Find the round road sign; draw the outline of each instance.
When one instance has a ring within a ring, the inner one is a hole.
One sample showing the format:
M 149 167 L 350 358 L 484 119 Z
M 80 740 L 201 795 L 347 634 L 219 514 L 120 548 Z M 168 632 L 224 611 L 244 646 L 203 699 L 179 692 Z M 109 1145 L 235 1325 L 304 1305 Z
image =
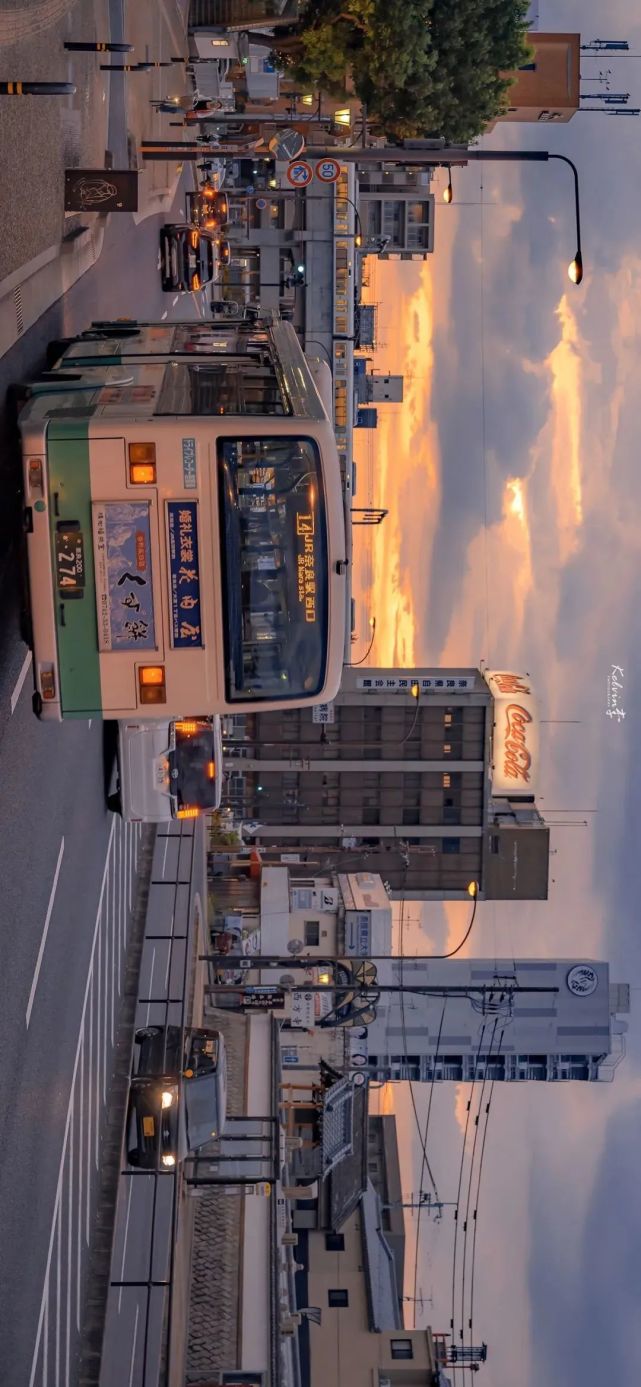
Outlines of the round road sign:
M 313 171 L 311 165 L 305 160 L 299 159 L 289 163 L 286 173 L 288 182 L 294 187 L 305 187 L 312 181 L 313 175 Z
M 334 158 L 326 158 L 317 162 L 315 166 L 315 173 L 319 180 L 326 183 L 333 183 L 339 180 L 340 174 L 340 163 Z

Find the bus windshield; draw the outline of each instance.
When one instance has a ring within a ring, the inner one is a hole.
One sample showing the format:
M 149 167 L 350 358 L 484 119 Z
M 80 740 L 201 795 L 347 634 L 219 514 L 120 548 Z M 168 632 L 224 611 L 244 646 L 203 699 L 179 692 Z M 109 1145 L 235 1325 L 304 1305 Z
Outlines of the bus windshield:
M 316 695 L 323 687 L 326 658 L 328 606 L 328 559 L 321 467 L 317 446 L 312 440 L 288 435 L 264 438 L 223 438 L 218 441 L 218 460 L 224 583 L 226 693 L 228 702 Z

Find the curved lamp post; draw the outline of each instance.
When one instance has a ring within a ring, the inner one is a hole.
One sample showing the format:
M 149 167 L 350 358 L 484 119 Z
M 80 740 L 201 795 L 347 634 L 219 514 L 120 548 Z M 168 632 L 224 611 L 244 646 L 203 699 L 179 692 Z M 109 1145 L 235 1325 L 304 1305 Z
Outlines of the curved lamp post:
M 371 630 L 371 637 L 366 651 L 363 657 L 357 661 L 344 661 L 346 667 L 355 667 L 364 663 L 367 659 L 374 643 L 376 628 L 376 618 L 372 616 L 369 620 L 369 626 Z
M 459 161 L 462 165 L 468 161 L 540 161 L 558 160 L 568 165 L 573 175 L 575 200 L 575 213 L 577 248 L 573 259 L 568 266 L 568 276 L 574 284 L 579 285 L 583 278 L 583 261 L 582 254 L 578 170 L 572 160 L 567 156 L 546 151 L 497 151 L 468 149 Z M 453 191 L 451 175 L 451 163 L 443 162 L 439 165 L 448 168 L 448 184 L 443 192 L 443 201 L 449 205 L 453 200 Z
M 342 201 L 350 204 L 354 212 L 356 228 L 354 234 L 354 240 L 356 248 L 360 248 L 363 242 L 363 238 L 362 225 L 358 209 L 353 199 L 344 193 L 337 194 L 336 201 L 338 202 Z M 335 233 L 340 235 L 346 233 Z
M 413 683 L 410 690 L 411 695 L 416 701 L 416 707 L 413 719 L 410 728 L 399 744 L 401 747 L 408 741 L 414 731 L 419 714 L 420 708 L 420 687 L 418 683 Z

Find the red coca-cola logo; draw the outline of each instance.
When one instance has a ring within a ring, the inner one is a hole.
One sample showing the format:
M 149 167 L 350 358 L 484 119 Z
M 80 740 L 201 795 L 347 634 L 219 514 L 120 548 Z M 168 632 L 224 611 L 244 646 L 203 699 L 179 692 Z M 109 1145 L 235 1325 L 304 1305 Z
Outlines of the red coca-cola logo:
M 521 676 L 509 673 L 495 673 L 493 676 L 499 691 L 504 694 L 513 694 L 517 693 L 530 694 L 530 687 L 524 683 Z
M 510 703 L 505 710 L 506 720 L 506 732 L 504 750 L 504 774 L 507 779 L 521 780 L 528 784 L 530 779 L 529 773 L 532 759 L 526 743 L 526 726 L 532 722 L 532 717 L 528 711 L 520 705 L 515 703 Z

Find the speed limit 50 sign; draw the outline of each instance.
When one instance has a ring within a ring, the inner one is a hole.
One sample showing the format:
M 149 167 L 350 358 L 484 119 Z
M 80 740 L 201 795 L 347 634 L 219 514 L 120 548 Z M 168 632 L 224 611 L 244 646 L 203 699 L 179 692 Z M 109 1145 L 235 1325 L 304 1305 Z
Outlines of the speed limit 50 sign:
M 340 174 L 340 163 L 334 158 L 329 157 L 318 161 L 315 166 L 315 172 L 317 177 L 321 182 L 332 183 L 338 181 Z

